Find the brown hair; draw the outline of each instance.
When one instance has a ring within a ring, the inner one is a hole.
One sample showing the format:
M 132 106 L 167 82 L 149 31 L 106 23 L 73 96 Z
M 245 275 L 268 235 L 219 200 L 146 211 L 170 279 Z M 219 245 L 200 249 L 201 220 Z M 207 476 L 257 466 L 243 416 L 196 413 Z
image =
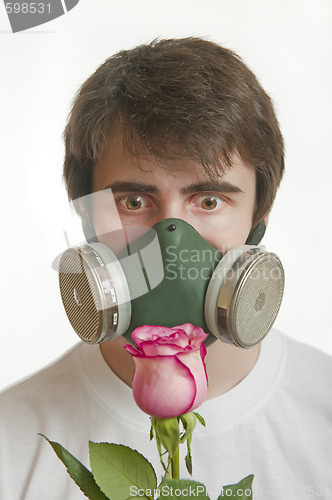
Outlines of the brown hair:
M 143 149 L 159 159 L 170 159 L 181 156 L 187 157 L 197 161 L 213 176 L 231 165 L 231 156 L 236 150 L 243 160 L 256 168 L 257 199 L 254 224 L 258 222 L 271 209 L 284 169 L 284 155 L 283 140 L 271 101 L 253 74 L 235 53 L 212 42 L 198 38 L 189 37 L 182 39 L 159 40 L 128 50 L 122 51 L 109 58 L 90 76 L 77 93 L 65 131 L 65 146 L 64 176 L 70 200 L 91 193 L 92 174 L 94 166 L 103 153 L 112 133 L 121 129 L 127 151 L 137 155 Z

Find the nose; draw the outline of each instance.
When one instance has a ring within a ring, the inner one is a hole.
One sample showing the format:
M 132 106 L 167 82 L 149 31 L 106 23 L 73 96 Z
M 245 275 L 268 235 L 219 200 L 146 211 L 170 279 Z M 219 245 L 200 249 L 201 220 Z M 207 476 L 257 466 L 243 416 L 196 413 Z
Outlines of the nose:
M 190 223 L 188 215 L 185 209 L 175 202 L 167 202 L 159 208 L 153 219 L 153 225 L 162 220 L 169 219 L 180 219 L 188 223 Z

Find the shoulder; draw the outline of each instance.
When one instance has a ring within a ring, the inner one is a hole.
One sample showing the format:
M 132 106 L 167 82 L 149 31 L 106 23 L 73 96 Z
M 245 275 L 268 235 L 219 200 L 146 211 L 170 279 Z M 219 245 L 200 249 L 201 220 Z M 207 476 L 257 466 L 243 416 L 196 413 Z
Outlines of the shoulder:
M 24 411 L 27 416 L 30 408 L 35 414 L 43 400 L 46 404 L 56 404 L 60 393 L 64 396 L 77 380 L 77 370 L 78 366 L 77 359 L 77 354 L 81 344 L 77 344 L 58 359 L 37 372 L 12 385 L 0 393 L 0 419 L 9 421 L 15 415 L 19 416 Z
M 292 394 L 298 401 L 303 400 L 303 403 L 310 404 L 317 404 L 326 406 L 330 406 L 332 412 L 332 400 L 331 396 L 332 378 L 332 356 L 314 347 L 298 341 L 284 334 L 280 334 L 282 341 L 284 354 L 283 359 L 284 366 L 282 372 L 282 386 L 285 391 Z
M 303 372 L 303 375 L 310 373 L 320 377 L 325 377 L 330 381 L 332 377 L 332 356 L 315 347 L 312 346 L 294 339 L 284 334 L 280 334 L 283 344 L 286 361 L 290 364 L 290 368 L 295 371 Z

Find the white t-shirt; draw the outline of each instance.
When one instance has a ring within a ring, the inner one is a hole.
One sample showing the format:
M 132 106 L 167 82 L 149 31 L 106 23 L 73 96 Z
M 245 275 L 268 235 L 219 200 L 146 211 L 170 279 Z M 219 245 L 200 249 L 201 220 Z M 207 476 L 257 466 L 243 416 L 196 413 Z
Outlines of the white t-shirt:
M 254 474 L 253 500 L 277 500 L 332 499 L 332 357 L 273 331 L 263 340 L 259 359 L 247 377 L 230 391 L 203 404 L 197 411 L 205 418 L 207 428 L 197 425 L 194 432 L 192 445 L 193 465 L 193 479 L 205 484 L 211 500 L 217 500 L 222 486 L 235 483 L 250 474 Z M 159 481 L 162 475 L 155 441 L 149 441 L 150 419 L 135 404 L 131 390 L 112 373 L 102 356 L 99 347 L 80 343 L 57 361 L 40 372 L 6 391 L 0 397 L 0 500 L 76 500 L 85 498 L 69 476 L 50 446 L 38 433 L 42 433 L 61 444 L 89 468 L 88 440 L 122 443 L 138 450 L 153 464 Z M 181 457 L 181 477 L 189 478 Z M 185 454 L 186 445 L 180 453 Z

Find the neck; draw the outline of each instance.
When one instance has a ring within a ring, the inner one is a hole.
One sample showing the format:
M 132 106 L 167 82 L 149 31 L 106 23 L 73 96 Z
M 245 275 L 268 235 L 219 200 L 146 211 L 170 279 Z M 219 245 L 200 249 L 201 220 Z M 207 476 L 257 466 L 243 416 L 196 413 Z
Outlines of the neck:
M 208 347 L 207 354 L 205 359 L 209 383 L 208 390 L 207 399 L 211 399 L 225 393 L 234 387 L 239 383 L 247 376 L 254 366 L 258 358 L 260 347 L 258 345 L 250 349 L 242 349 L 218 340 Z
M 228 391 L 234 387 L 246 377 L 254 366 L 258 358 L 259 352 L 259 346 L 249 349 L 242 349 L 220 341 L 217 341 L 208 347 L 207 354 L 205 359 L 209 383 L 208 390 L 207 399 L 211 399 L 220 395 Z M 101 343 L 101 351 L 105 360 L 114 373 L 125 383 L 131 387 L 133 377 L 135 368 L 134 361 L 131 355 L 125 350 L 123 346 L 128 343 L 122 336 L 116 339 L 108 342 Z

